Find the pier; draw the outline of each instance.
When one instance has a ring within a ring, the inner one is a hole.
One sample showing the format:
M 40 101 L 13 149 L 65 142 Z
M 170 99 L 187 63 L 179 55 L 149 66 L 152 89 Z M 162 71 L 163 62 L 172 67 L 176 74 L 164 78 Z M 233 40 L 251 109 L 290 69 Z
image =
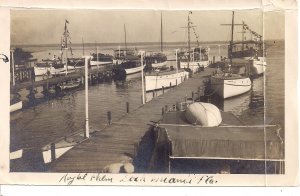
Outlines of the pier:
M 199 98 L 198 90 L 203 87 L 203 81 L 213 73 L 214 69 L 208 68 L 204 71 L 194 75 L 189 79 L 160 96 L 155 98 L 134 110 L 129 110 L 128 106 L 124 102 L 124 107 L 130 112 L 118 120 L 113 119 L 113 114 L 109 113 L 109 120 L 111 124 L 101 131 L 94 132 L 90 138 L 76 146 L 60 158 L 54 161 L 49 167 L 49 171 L 54 172 L 104 172 L 105 167 L 112 164 L 129 163 L 134 162 L 133 165 L 146 165 L 152 150 L 144 146 L 141 141 L 151 142 L 152 135 L 147 131 L 154 125 L 150 122 L 158 122 L 162 119 L 162 115 L 175 107 L 176 103 Z M 242 123 L 233 115 L 229 115 L 228 113 L 224 113 L 223 119 L 229 124 L 233 124 Z M 146 155 L 141 158 L 138 158 L 141 154 Z M 135 172 L 139 172 L 139 168 L 135 168 Z

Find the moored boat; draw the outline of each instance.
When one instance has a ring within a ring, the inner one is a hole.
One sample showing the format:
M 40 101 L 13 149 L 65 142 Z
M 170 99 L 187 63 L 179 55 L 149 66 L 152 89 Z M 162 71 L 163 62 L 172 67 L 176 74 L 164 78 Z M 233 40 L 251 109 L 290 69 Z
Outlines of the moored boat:
M 81 81 L 72 81 L 74 80 L 70 81 L 60 84 L 59 86 L 61 90 L 68 90 L 73 89 L 79 87 L 81 83 L 79 82 Z
M 231 57 L 233 56 L 231 55 L 230 56 L 230 64 L 227 65 L 228 67 L 226 71 L 225 69 L 225 73 L 219 73 L 212 76 L 211 77 L 211 90 L 215 93 L 222 98 L 226 99 L 227 98 L 236 96 L 247 92 L 250 91 L 252 85 L 252 81 L 250 79 L 248 75 L 249 73 L 248 66 L 245 66 L 245 71 L 244 75 L 236 74 L 231 73 L 231 66 L 233 62 Z M 229 47 L 229 54 L 233 54 L 232 53 L 233 47 L 234 21 L 234 11 L 232 15 L 231 34 L 231 39 Z
M 251 86 L 252 83 L 249 77 L 236 74 L 230 74 L 226 73 L 224 74 L 218 74 L 211 76 L 211 87 L 212 91 L 222 98 L 226 99 L 227 98 L 236 96 L 247 92 L 250 91 L 252 84 Z
M 189 77 L 189 73 L 187 71 L 181 70 L 167 70 L 165 71 L 160 71 L 148 74 L 145 75 L 145 90 L 148 91 L 158 90 L 159 89 L 171 87 L 179 85 L 181 83 Z
M 14 112 L 22 109 L 23 105 L 21 98 L 20 100 L 20 95 L 16 94 L 12 94 L 10 98 L 10 112 Z
M 250 68 L 250 74 L 254 76 L 258 76 L 263 74 L 265 72 L 267 65 L 266 58 L 266 51 L 265 44 L 262 40 L 262 36 L 250 29 L 250 28 L 243 20 L 242 24 L 233 24 L 236 25 L 241 25 L 242 27 L 242 36 L 243 40 L 239 41 L 232 42 L 228 49 L 228 54 L 229 58 L 232 58 L 232 66 L 235 67 L 242 67 L 241 63 L 242 64 L 246 63 L 249 64 Z M 246 40 L 246 35 L 249 34 L 250 39 Z
M 97 53 L 96 54 L 92 54 L 92 58 L 90 62 L 90 65 L 93 66 L 97 66 L 97 65 L 99 66 L 108 65 L 113 63 L 113 56 L 107 54 Z

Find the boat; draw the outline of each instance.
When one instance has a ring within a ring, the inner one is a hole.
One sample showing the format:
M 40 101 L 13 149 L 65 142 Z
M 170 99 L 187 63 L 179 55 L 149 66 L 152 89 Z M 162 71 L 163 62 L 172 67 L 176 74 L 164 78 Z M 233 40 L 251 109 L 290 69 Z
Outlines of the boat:
M 198 39 L 198 35 L 196 35 L 196 33 L 192 21 L 191 23 L 190 15 L 193 12 L 189 12 L 188 17 L 188 23 L 187 27 L 183 27 L 188 29 L 188 48 L 186 49 L 182 49 L 179 53 L 180 64 L 180 68 L 189 69 L 194 73 L 202 70 L 207 67 L 208 67 L 209 63 L 209 48 L 207 47 L 202 48 L 199 44 Z M 191 27 L 193 29 L 197 39 L 197 47 L 193 48 L 191 48 L 190 31 Z
M 251 90 L 252 82 L 249 77 L 247 72 L 246 71 L 244 75 L 236 74 L 231 73 L 232 58 L 231 60 L 230 58 L 230 64 L 226 65 L 228 66 L 224 73 L 218 73 L 214 75 L 212 75 L 210 80 L 211 84 L 211 88 L 212 92 L 217 94 L 220 97 L 224 99 L 231 97 L 232 97 L 243 94 Z M 232 51 L 233 36 L 234 28 L 234 13 L 233 11 L 232 18 L 231 39 L 230 44 L 230 48 Z M 231 50 L 230 53 L 231 55 Z
M 10 101 L 10 112 L 14 112 L 22 109 L 23 105 L 21 98 L 20 100 L 20 95 L 18 94 L 11 94 Z
M 150 66 L 153 70 L 154 69 L 167 66 L 167 56 L 165 54 L 156 52 L 149 52 L 151 53 L 147 53 L 145 57 L 146 64 Z
M 39 62 L 35 64 L 34 69 L 35 76 L 43 76 L 48 74 L 46 73 L 50 73 L 51 68 L 52 70 L 52 65 L 47 62 Z
M 145 77 L 145 88 L 146 92 L 149 91 L 158 90 L 163 88 L 167 88 L 176 86 L 180 84 L 189 77 L 189 73 L 186 71 L 182 69 L 183 70 L 173 70 L 159 71 L 151 73 L 146 74 Z
M 122 63 L 118 65 L 118 69 L 125 70 L 126 75 L 128 75 L 140 72 L 144 69 L 145 65 L 145 63 L 142 67 L 140 60 L 134 59 L 136 60 L 129 60 Z
M 94 53 L 93 55 L 92 53 L 92 58 L 90 62 L 90 65 L 93 66 L 97 66 L 97 65 L 99 66 L 108 65 L 113 63 L 113 56 L 107 54 L 99 53 Z
M 147 53 L 145 57 L 146 65 L 154 69 L 167 66 L 167 57 L 163 52 L 163 30 L 162 15 L 162 11 L 161 14 L 161 27 L 160 32 L 161 36 L 160 43 L 160 52 L 153 52 Z
M 223 74 L 218 74 L 211 76 L 211 85 L 212 91 L 222 98 L 225 99 L 231 97 L 232 97 L 243 94 L 251 90 L 252 83 L 249 77 L 247 76 L 242 76 L 238 74 L 221 73 Z
M 235 67 L 244 67 L 245 63 L 250 65 L 250 74 L 254 76 L 258 76 L 263 74 L 265 72 L 267 65 L 266 58 L 266 50 L 264 46 L 264 42 L 262 40 L 262 36 L 250 29 L 250 28 L 243 20 L 242 24 L 234 24 L 237 25 L 241 25 L 242 27 L 242 39 L 243 40 L 239 41 L 232 42 L 231 47 L 229 44 L 228 51 L 228 57 L 233 59 L 232 60 L 232 66 Z M 250 39 L 246 40 L 246 39 L 245 35 L 250 34 Z
M 208 58 L 209 48 L 205 48 L 198 47 L 190 49 L 190 52 L 186 52 L 180 53 L 184 55 L 180 55 L 180 68 L 184 68 L 186 69 L 188 68 L 192 70 L 193 72 L 194 73 L 209 66 L 209 62 Z M 188 59 L 189 53 L 191 57 L 190 60 Z
M 60 89 L 63 90 L 69 90 L 79 87 L 81 83 L 80 81 L 76 81 L 70 80 L 72 81 L 65 82 L 59 85 Z

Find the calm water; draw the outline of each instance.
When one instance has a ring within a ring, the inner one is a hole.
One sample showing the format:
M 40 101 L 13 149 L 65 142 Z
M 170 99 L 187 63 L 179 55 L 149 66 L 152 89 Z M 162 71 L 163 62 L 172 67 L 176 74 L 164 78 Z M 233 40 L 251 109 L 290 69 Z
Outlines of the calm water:
M 82 89 L 71 92 L 67 92 L 65 96 L 40 103 L 33 108 L 30 108 L 11 114 L 11 150 L 35 146 L 36 147 L 41 147 L 50 142 L 84 128 L 85 113 L 84 90 Z M 284 126 L 284 45 L 282 41 L 268 48 L 267 62 L 268 66 L 265 77 L 260 77 L 254 80 L 252 91 L 248 93 L 238 97 L 224 101 L 220 101 L 216 104 L 221 109 L 225 111 L 230 111 L 239 117 L 247 124 L 263 124 L 264 120 L 264 113 L 266 116 L 266 121 L 279 124 Z M 115 82 L 98 84 L 89 87 L 89 112 L 90 126 L 98 130 L 103 129 L 107 124 L 107 111 L 112 111 L 112 120 L 115 121 L 126 113 L 126 102 L 130 102 L 130 109 L 138 107 L 141 103 L 141 82 L 140 73 L 132 76 L 125 81 L 116 83 Z M 40 60 L 47 57 L 51 58 L 54 54 L 58 55 L 60 51 L 53 49 L 47 51 L 43 50 L 34 52 L 32 55 Z M 210 56 L 225 56 L 227 52 L 226 46 L 221 46 L 219 51 L 219 46 L 211 46 Z M 147 48 L 140 46 L 139 49 L 152 50 L 158 50 L 160 46 L 154 46 Z M 166 48 L 166 53 L 170 55 L 174 53 L 172 49 L 177 46 Z M 81 56 L 83 52 L 79 49 L 74 51 L 74 56 Z M 112 53 L 107 48 L 104 50 L 99 50 L 99 52 Z M 86 53 L 94 52 L 92 48 L 86 49 Z M 147 100 L 151 99 L 152 94 L 147 94 Z M 264 100 L 266 105 L 264 108 Z M 266 93 L 264 98 L 264 91 Z

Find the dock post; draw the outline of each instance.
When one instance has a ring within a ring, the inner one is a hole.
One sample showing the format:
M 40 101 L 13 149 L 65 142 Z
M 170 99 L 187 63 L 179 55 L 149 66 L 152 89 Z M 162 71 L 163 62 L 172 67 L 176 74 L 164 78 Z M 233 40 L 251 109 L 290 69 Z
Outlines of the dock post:
M 215 56 L 213 56 L 213 65 L 215 62 Z
M 165 110 L 163 106 L 162 108 L 162 116 L 164 116 L 165 112 Z
M 162 91 L 164 95 L 164 86 L 162 86 Z
M 155 90 L 153 90 L 152 95 L 153 93 L 153 98 L 155 98 Z
M 54 161 L 56 159 L 55 148 L 55 143 L 51 143 L 50 145 L 51 153 L 51 161 Z
M 165 105 L 165 113 L 169 112 L 168 111 L 168 105 Z
M 126 102 L 126 112 L 129 113 L 129 102 Z
M 192 101 L 194 101 L 194 91 L 192 91 Z
M 170 89 L 172 87 L 172 83 L 170 81 Z
M 112 119 L 111 112 L 109 110 L 107 113 L 108 120 L 108 124 L 111 125 L 112 121 Z

